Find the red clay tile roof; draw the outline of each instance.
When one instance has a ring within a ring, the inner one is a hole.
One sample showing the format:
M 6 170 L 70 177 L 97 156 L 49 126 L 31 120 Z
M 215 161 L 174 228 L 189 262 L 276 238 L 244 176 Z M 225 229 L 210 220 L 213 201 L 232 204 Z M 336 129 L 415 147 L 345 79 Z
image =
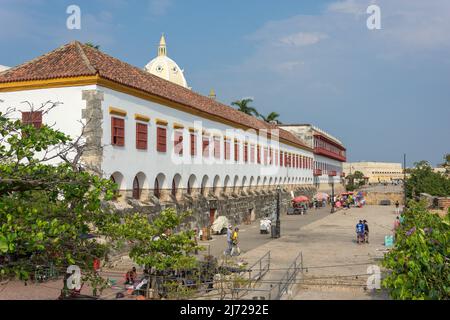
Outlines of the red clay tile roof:
M 110 56 L 96 49 L 77 42 L 72 42 L 42 56 L 23 64 L 0 73 L 0 83 L 16 82 L 85 76 L 93 76 L 97 75 L 108 80 L 184 105 L 205 113 L 220 117 L 229 121 L 254 129 L 279 129 L 280 137 L 306 149 L 310 149 L 304 142 L 291 133 L 234 109 L 229 106 L 220 103 L 208 97 L 203 96 L 183 87 L 165 80 Z

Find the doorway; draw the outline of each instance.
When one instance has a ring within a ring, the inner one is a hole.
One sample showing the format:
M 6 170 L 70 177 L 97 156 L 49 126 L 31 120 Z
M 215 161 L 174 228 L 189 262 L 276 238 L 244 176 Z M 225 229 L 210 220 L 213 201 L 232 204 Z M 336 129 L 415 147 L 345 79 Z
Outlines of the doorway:
M 216 216 L 217 209 L 210 208 L 210 214 L 209 218 L 210 226 L 212 226 L 215 220 Z

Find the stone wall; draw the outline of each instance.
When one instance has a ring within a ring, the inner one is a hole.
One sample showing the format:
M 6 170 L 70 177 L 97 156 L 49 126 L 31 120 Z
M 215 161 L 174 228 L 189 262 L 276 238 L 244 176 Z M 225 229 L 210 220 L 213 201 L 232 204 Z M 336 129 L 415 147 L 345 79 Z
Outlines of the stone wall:
M 191 210 L 193 214 L 190 220 L 186 222 L 189 228 L 202 228 L 210 225 L 210 215 L 214 214 L 216 219 L 219 216 L 226 216 L 233 225 L 242 224 L 248 221 L 256 220 L 267 215 L 271 215 L 276 212 L 277 192 L 274 188 L 267 190 L 240 191 L 239 193 L 225 192 L 218 190 L 214 196 L 211 192 L 204 195 L 197 193 L 192 196 L 186 194 L 184 190 L 179 190 L 176 200 L 171 194 L 169 190 L 162 190 L 160 198 L 166 201 L 161 201 L 153 196 L 153 190 L 149 190 L 145 193 L 150 196 L 147 198 L 141 197 L 146 200 L 139 201 L 131 198 L 132 191 L 121 192 L 121 195 L 115 204 L 117 210 L 124 212 L 141 212 L 151 215 L 155 215 L 167 208 L 174 208 L 179 212 Z M 312 198 L 316 192 L 315 188 L 311 186 L 295 186 L 280 190 L 280 202 L 281 214 L 285 213 L 290 205 L 292 191 L 295 196 L 304 195 Z
M 402 205 L 404 204 L 404 194 L 402 193 L 393 193 L 373 192 L 367 192 L 367 193 L 364 198 L 365 198 L 367 206 L 368 205 L 379 205 L 381 200 L 390 200 L 391 204 L 395 204 L 396 200 L 397 201 Z
M 448 210 L 450 207 L 450 197 L 439 197 L 437 200 L 437 207 L 441 210 L 448 211 Z

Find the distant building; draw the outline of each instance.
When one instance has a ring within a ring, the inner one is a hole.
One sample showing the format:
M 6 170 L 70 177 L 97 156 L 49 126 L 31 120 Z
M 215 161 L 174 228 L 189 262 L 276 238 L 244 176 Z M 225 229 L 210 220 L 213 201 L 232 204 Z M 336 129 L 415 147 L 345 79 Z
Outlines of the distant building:
M 292 133 L 305 142 L 308 146 L 314 150 L 314 161 L 313 166 L 314 186 L 319 190 L 329 192 L 334 182 L 335 191 L 338 192 L 342 191 L 344 187 L 342 182 L 344 175 L 343 164 L 346 160 L 346 149 L 340 140 L 326 132 L 310 124 L 294 124 L 290 125 L 279 125 L 280 128 Z
M 343 165 L 345 175 L 353 174 L 355 171 L 359 171 L 363 173 L 365 178 L 368 183 L 381 183 L 390 182 L 403 179 L 403 172 L 402 163 L 372 162 L 353 162 L 351 163 L 344 163 L 344 167 Z

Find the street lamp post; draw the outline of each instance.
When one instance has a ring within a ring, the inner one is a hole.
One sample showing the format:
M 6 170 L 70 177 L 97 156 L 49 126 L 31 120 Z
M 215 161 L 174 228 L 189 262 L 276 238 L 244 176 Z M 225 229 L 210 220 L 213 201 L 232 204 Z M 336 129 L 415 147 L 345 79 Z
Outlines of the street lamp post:
M 272 226 L 271 233 L 272 231 L 272 238 L 279 238 L 281 233 L 280 213 L 280 198 L 281 190 L 280 186 L 277 186 L 277 202 L 276 215 L 276 219 L 275 226 Z
M 334 193 L 334 178 L 332 181 L 332 187 L 331 202 L 331 213 L 334 213 L 335 211 Z

